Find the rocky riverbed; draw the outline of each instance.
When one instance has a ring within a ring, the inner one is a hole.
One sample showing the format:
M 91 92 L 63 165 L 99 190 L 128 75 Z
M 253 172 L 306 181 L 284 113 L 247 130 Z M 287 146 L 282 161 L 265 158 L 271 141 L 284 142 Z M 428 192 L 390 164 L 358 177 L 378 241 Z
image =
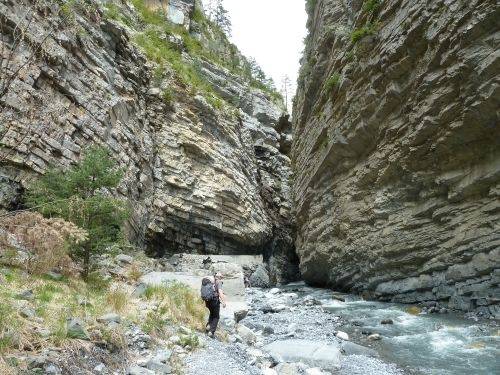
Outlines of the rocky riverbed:
M 220 323 L 227 332 L 219 340 L 205 339 L 205 347 L 185 357 L 186 374 L 350 374 L 372 374 L 377 375 L 408 374 L 493 374 L 496 370 L 500 342 L 498 322 L 468 320 L 448 312 L 432 314 L 413 306 L 364 301 L 357 297 L 324 289 L 312 288 L 298 282 L 278 288 L 269 289 L 247 288 L 248 314 L 238 323 L 226 318 Z

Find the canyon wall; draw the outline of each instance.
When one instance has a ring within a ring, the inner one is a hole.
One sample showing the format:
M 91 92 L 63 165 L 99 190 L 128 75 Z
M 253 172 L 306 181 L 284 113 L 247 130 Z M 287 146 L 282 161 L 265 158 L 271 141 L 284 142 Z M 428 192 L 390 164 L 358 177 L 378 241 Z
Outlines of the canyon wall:
M 228 55 L 238 70 L 248 62 L 203 15 L 195 0 L 171 0 L 165 13 L 158 13 L 167 2 L 135 0 L 127 5 L 120 1 L 96 2 L 75 1 L 65 8 L 47 0 L 34 4 L 30 1 L 2 1 L 0 8 L 2 23 L 2 53 L 4 72 L 14 77 L 7 95 L 2 98 L 0 181 L 0 204 L 4 211 L 22 207 L 22 194 L 31 181 L 50 167 L 66 167 L 78 161 L 85 147 L 94 144 L 106 145 L 125 172 L 125 176 L 116 194 L 128 199 L 132 208 L 132 218 L 129 223 L 130 238 L 152 254 L 160 256 L 178 252 L 209 254 L 263 254 L 271 261 L 274 281 L 280 281 L 296 273 L 291 227 L 289 190 L 290 160 L 284 150 L 289 150 L 291 142 L 291 125 L 282 113 L 280 102 L 265 90 L 255 87 L 248 79 L 207 57 L 211 54 Z M 19 29 L 25 30 L 23 39 L 18 43 Z
M 500 126 L 499 121 L 500 109 L 500 5 L 494 0 L 451 1 L 399 0 L 372 1 L 350 0 L 308 0 L 309 28 L 294 109 L 292 160 L 294 174 L 292 199 L 297 222 L 297 251 L 303 276 L 308 282 L 363 293 L 368 297 L 407 303 L 437 301 L 456 309 L 477 311 L 485 315 L 500 317 Z

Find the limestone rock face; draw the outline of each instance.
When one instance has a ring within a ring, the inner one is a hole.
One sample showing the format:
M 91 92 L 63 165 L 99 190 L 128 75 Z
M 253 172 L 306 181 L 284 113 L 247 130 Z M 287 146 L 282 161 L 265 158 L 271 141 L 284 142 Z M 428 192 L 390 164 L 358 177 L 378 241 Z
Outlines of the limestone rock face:
M 500 134 L 498 105 L 500 101 L 499 7 L 496 1 L 440 2 L 387 0 L 371 6 L 359 1 L 320 0 L 310 12 L 308 36 L 294 112 L 292 159 L 295 176 L 292 197 L 297 223 L 297 249 L 302 274 L 308 282 L 361 292 L 385 300 L 412 302 L 436 300 L 462 310 L 475 309 L 487 315 L 498 311 L 500 271 Z
M 290 215 L 290 159 L 280 149 L 281 134 L 289 134 L 291 126 L 270 96 L 249 86 L 248 82 L 222 67 L 200 58 L 196 63 L 204 77 L 224 99 L 241 103 L 216 108 L 202 96 L 193 92 L 175 78 L 174 71 L 160 82 L 154 75 L 154 67 L 134 44 L 134 32 L 124 25 L 110 19 L 99 5 L 95 4 L 84 12 L 76 11 L 70 23 L 63 21 L 56 5 L 36 12 L 23 42 L 16 49 L 9 70 L 16 71 L 30 54 L 29 43 L 40 43 L 44 36 L 49 35 L 33 62 L 25 65 L 12 83 L 2 111 L 0 181 L 0 209 L 15 209 L 23 191 L 34 177 L 45 172 L 49 166 L 68 166 L 78 161 L 84 148 L 91 144 L 106 144 L 125 172 L 125 177 L 116 194 L 126 197 L 132 206 L 133 216 L 129 223 L 131 238 L 143 245 L 154 255 L 182 252 L 209 254 L 266 254 L 267 258 L 288 259 L 294 255 Z M 0 15 L 4 20 L 5 40 L 10 44 L 19 18 L 28 13 L 24 2 L 9 1 L 0 3 Z M 176 23 L 195 29 L 195 22 L 190 20 L 195 4 L 194 0 L 178 0 L 168 2 L 176 11 L 167 12 Z M 185 47 L 180 36 L 169 35 L 168 39 L 175 39 L 182 51 Z M 165 6 L 165 1 L 149 1 L 151 9 Z M 165 99 L 164 91 L 176 93 L 170 101 Z M 182 57 L 188 61 L 198 58 L 184 53 Z M 133 19 L 130 7 L 125 16 Z M 280 241 L 286 237 L 285 247 Z M 277 270 L 276 279 L 282 278 Z

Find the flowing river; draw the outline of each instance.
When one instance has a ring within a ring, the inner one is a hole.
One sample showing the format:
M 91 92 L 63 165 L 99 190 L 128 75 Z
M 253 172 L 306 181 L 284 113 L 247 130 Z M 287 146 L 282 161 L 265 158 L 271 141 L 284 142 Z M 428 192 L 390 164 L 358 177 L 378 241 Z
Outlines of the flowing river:
M 339 343 L 337 332 L 342 331 L 349 335 L 349 340 L 366 348 L 374 349 L 378 354 L 377 358 L 387 364 L 397 365 L 397 372 L 391 367 L 382 367 L 373 363 L 363 363 L 363 359 L 359 355 L 346 356 L 342 368 L 354 370 L 341 373 L 378 374 L 388 373 L 456 375 L 485 374 L 500 374 L 500 328 L 497 321 L 487 320 L 475 321 L 453 313 L 439 314 L 423 314 L 407 305 L 367 301 L 362 300 L 355 296 L 334 292 L 330 290 L 307 287 L 300 282 L 271 290 L 247 289 L 247 300 L 252 310 L 248 317 L 241 322 L 256 331 L 274 331 L 263 339 L 265 343 L 284 338 L 296 338 Z M 367 338 L 371 334 L 380 334 L 381 339 L 374 341 Z M 384 321 L 393 324 L 380 324 Z

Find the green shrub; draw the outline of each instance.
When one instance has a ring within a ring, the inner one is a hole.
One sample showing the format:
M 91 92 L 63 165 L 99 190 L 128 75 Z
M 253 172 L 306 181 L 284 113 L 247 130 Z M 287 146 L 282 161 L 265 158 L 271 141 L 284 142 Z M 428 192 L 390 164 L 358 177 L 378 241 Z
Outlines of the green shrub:
M 334 73 L 326 80 L 325 87 L 328 92 L 332 92 L 334 88 L 338 86 L 340 82 L 341 78 L 341 76 L 338 72 Z
M 166 88 L 162 93 L 162 97 L 166 104 L 172 104 L 174 100 L 174 93 L 172 89 L 170 88 Z
M 121 228 L 128 215 L 128 210 L 124 202 L 111 196 L 109 190 L 117 187 L 122 177 L 122 172 L 116 168 L 116 163 L 112 160 L 108 151 L 101 147 L 92 147 L 85 151 L 82 159 L 77 165 L 65 170 L 51 169 L 30 188 L 27 195 L 27 201 L 28 205 L 37 209 L 45 216 L 54 217 L 60 217 L 75 224 L 88 232 L 88 239 L 80 244 L 72 246 L 71 250 L 73 256 L 82 260 L 84 273 L 84 277 L 88 277 L 92 264 L 93 255 L 105 253 L 110 245 L 119 240 L 121 234 Z
M 371 23 L 367 23 L 366 25 L 359 29 L 354 30 L 351 34 L 351 39 L 353 43 L 356 43 L 364 37 L 368 35 L 370 35 L 374 34 L 376 30 L 375 25 Z
M 309 15 L 312 15 L 315 9 L 317 4 L 317 0 L 306 0 L 306 10 Z
M 380 8 L 382 1 L 383 0 L 365 0 L 363 7 L 364 10 L 369 13 L 372 14 L 376 13 Z
M 197 348 L 200 344 L 200 342 L 198 336 L 195 334 L 184 335 L 186 334 L 182 335 L 181 334 L 179 344 L 184 347 L 188 346 L 192 348 Z

